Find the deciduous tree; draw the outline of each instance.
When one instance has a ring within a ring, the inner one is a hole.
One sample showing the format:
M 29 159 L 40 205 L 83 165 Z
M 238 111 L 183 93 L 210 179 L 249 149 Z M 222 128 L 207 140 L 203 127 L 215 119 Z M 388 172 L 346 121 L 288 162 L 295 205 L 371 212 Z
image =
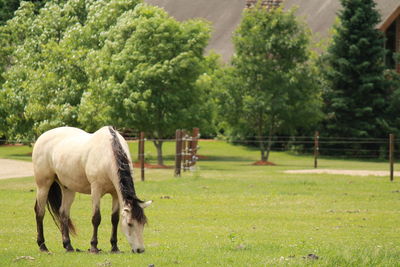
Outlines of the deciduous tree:
M 200 75 L 204 73 L 206 65 L 203 52 L 209 38 L 209 25 L 201 20 L 192 20 L 184 22 L 178 22 L 161 9 L 146 5 L 139 5 L 134 9 L 126 12 L 120 17 L 115 25 L 103 34 L 106 43 L 101 49 L 90 54 L 87 61 L 87 67 L 90 79 L 88 92 L 84 95 L 80 109 L 81 115 L 80 122 L 94 130 L 98 125 L 111 124 L 121 127 L 127 127 L 146 132 L 148 137 L 155 139 L 154 143 L 158 152 L 158 163 L 163 165 L 162 152 L 163 139 L 173 136 L 176 129 L 194 127 L 199 120 L 198 111 L 203 99 L 201 86 L 196 86 L 196 82 Z
M 234 35 L 235 55 L 232 62 L 233 69 L 228 72 L 227 94 L 221 100 L 227 115 L 227 121 L 238 133 L 247 134 L 251 133 L 257 136 L 261 153 L 261 161 L 268 161 L 271 146 L 272 136 L 280 130 L 294 131 L 298 127 L 306 128 L 313 125 L 320 117 L 320 96 L 316 81 L 316 75 L 310 60 L 309 33 L 304 24 L 299 22 L 294 14 L 294 10 L 284 11 L 282 8 L 267 10 L 259 5 L 255 7 L 244 11 L 242 20 Z

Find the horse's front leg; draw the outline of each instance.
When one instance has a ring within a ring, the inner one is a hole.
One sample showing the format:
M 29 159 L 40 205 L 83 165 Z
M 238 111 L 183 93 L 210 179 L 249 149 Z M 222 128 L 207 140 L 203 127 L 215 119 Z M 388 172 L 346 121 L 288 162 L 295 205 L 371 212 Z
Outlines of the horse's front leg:
M 92 217 L 93 233 L 91 241 L 91 245 L 90 252 L 93 253 L 99 253 L 100 250 L 99 250 L 97 246 L 98 244 L 98 228 L 101 222 L 100 204 L 101 194 L 99 190 L 93 186 L 92 186 L 91 190 L 92 198 L 92 204 L 93 212 Z
M 111 248 L 111 252 L 114 253 L 118 253 L 119 251 L 119 249 L 117 245 L 117 232 L 119 220 L 119 203 L 117 194 L 115 193 L 116 194 L 112 194 L 112 213 L 111 217 L 112 227 L 111 240 L 110 238 Z
M 60 209 L 60 221 L 61 225 L 60 226 L 62 235 L 63 245 L 67 252 L 73 252 L 74 250 L 71 244 L 69 233 L 71 230 L 73 234 L 75 231 L 74 227 L 70 219 L 70 209 L 75 197 L 75 192 L 74 192 L 62 187 L 62 203 Z

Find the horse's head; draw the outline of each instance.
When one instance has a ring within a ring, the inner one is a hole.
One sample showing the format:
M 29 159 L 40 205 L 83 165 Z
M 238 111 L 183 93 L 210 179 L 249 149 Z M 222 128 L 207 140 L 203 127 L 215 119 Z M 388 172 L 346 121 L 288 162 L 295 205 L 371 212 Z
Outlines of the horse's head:
M 137 253 L 142 253 L 145 251 L 143 239 L 143 234 L 144 226 L 147 220 L 145 215 L 143 209 L 149 206 L 153 201 L 142 202 L 138 200 L 132 204 L 128 204 L 123 207 L 122 212 L 122 220 L 121 224 L 122 230 L 125 234 L 128 240 L 128 241 L 132 248 L 132 252 Z

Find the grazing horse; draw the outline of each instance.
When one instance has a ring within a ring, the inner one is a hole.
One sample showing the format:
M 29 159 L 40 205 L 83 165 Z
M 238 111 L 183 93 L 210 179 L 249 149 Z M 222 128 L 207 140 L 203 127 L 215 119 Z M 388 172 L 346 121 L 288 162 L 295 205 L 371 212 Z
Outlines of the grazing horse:
M 35 208 L 37 227 L 37 243 L 41 251 L 48 251 L 45 242 L 43 230 L 43 221 L 46 203 L 50 213 L 62 234 L 63 247 L 69 252 L 74 250 L 71 244 L 69 233 L 76 233 L 70 217 L 70 209 L 76 192 L 92 195 L 92 219 L 93 231 L 90 252 L 99 253 L 97 233 L 101 221 L 100 208 L 100 200 L 102 196 L 108 193 L 112 195 L 112 230 L 110 242 L 112 252 L 119 252 L 117 244 L 117 231 L 120 211 L 122 216 L 121 227 L 128 240 L 133 252 L 138 253 L 144 252 L 143 231 L 146 220 L 143 209 L 151 204 L 151 201 L 145 202 L 137 198 L 132 177 L 133 170 L 128 145 L 121 135 L 111 127 L 104 127 L 92 134 L 76 128 L 68 127 L 60 127 L 48 131 L 41 135 L 35 144 L 32 156 L 35 180 L 37 185 L 37 192 Z

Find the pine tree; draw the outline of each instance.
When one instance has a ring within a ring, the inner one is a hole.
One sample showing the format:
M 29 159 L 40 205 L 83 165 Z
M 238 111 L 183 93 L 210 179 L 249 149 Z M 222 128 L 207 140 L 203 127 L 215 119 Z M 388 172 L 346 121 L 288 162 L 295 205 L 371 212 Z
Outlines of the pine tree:
M 385 130 L 386 126 L 385 111 L 386 96 L 383 59 L 385 52 L 383 44 L 383 35 L 375 28 L 380 21 L 380 15 L 377 11 L 375 2 L 371 0 L 340 0 L 343 8 L 339 13 L 340 23 L 335 27 L 336 33 L 328 50 L 328 67 L 326 74 L 329 83 L 329 87 L 324 96 L 327 116 L 325 133 L 332 137 L 351 137 L 358 138 L 386 136 Z

